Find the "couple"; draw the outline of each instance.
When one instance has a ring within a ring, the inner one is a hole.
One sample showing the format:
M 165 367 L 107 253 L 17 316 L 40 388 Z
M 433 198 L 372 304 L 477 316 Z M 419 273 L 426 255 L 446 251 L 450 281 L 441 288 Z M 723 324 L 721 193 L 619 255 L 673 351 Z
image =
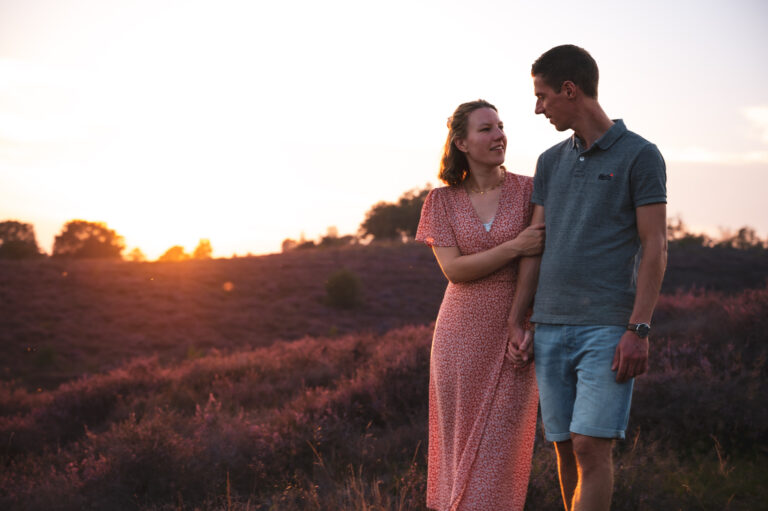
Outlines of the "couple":
M 569 44 L 548 50 L 531 66 L 537 114 L 544 114 L 558 131 L 573 130 L 574 135 L 540 155 L 533 179 L 507 172 L 503 166 L 507 140 L 495 106 L 481 100 L 460 105 L 451 118 L 439 176 L 448 186 L 432 190 L 426 198 L 416 238 L 429 244 L 449 282 L 436 323 L 431 355 L 427 507 L 441 511 L 523 510 L 528 486 L 539 396 L 546 439 L 555 443 L 563 502 L 567 511 L 609 510 L 613 488 L 612 439 L 625 437 L 634 377 L 646 371 L 649 348 L 648 334 L 666 263 L 666 195 L 664 162 L 656 146 L 627 130 L 622 121 L 608 118 L 597 101 L 598 66 L 584 49 Z M 533 316 L 526 314 L 533 302 Z

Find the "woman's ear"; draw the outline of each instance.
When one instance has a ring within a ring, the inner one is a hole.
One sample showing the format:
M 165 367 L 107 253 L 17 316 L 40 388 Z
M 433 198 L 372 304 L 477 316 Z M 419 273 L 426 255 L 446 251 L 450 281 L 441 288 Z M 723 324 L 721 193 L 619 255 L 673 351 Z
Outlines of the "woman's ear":
M 466 152 L 466 143 L 464 139 L 457 137 L 453 139 L 453 143 L 460 151 L 465 152 Z

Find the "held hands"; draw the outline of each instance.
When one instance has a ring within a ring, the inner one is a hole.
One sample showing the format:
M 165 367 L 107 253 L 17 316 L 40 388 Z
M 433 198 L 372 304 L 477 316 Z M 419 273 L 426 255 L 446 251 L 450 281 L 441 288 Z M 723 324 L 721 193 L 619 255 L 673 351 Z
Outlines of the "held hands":
M 518 325 L 509 325 L 509 336 L 506 356 L 516 368 L 523 368 L 532 362 L 533 358 L 533 332 L 524 329 Z
M 617 382 L 622 383 L 632 378 L 643 374 L 648 369 L 649 343 L 648 338 L 642 338 L 631 331 L 626 331 L 623 335 L 616 349 L 611 369 L 613 371 L 617 371 L 616 378 Z
M 512 241 L 515 245 L 519 253 L 519 256 L 532 256 L 541 254 L 544 248 L 545 232 L 545 223 L 538 223 L 531 225 L 524 230 Z

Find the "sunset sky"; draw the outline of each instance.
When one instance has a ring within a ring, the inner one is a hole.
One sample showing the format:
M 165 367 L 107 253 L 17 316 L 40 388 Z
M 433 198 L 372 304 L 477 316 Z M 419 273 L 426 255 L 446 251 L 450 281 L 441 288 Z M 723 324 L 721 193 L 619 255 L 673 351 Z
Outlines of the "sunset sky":
M 572 42 L 588 49 L 601 67 L 600 99 L 606 113 L 657 144 L 668 162 L 669 215 L 680 215 L 692 228 L 718 234 L 718 228 L 755 227 L 762 238 L 768 235 L 768 42 L 768 3 L 755 1 L 542 2 L 486 1 L 352 1 L 0 0 L 0 220 L 15 219 L 34 224 L 40 246 L 48 251 L 65 221 L 77 218 L 105 222 L 152 259 L 177 243 L 192 251 L 200 238 L 210 238 L 216 256 L 279 251 L 283 238 L 316 237 L 335 225 L 342 234 L 355 232 L 372 203 L 394 200 L 407 189 L 434 184 L 448 117 L 459 103 L 483 97 L 497 106 L 508 133 L 507 168 L 532 176 L 537 154 L 563 138 L 542 116 L 535 116 L 530 65 L 545 49 Z

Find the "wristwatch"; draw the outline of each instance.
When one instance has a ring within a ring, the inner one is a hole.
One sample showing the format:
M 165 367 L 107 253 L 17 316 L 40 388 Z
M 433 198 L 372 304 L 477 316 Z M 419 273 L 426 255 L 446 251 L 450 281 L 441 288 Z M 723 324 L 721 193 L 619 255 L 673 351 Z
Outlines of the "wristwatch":
M 644 338 L 648 337 L 651 328 L 649 324 L 645 323 L 638 323 L 634 324 L 628 324 L 626 329 L 636 333 L 640 338 Z

